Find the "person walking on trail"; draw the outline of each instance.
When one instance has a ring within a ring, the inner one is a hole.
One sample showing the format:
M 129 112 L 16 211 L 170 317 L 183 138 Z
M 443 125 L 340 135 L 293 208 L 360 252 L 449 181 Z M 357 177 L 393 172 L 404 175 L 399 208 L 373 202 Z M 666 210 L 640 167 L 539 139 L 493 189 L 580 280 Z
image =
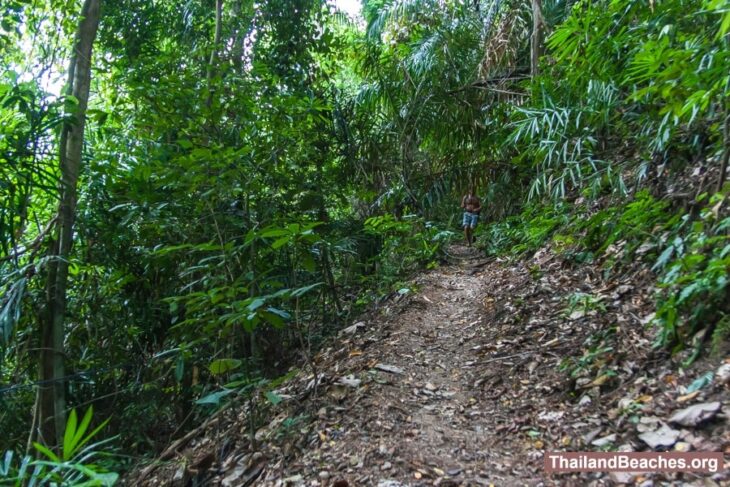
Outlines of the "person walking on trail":
M 469 247 L 472 245 L 474 239 L 473 232 L 476 227 L 481 209 L 481 203 L 479 198 L 475 194 L 474 188 L 470 187 L 467 194 L 462 199 L 461 208 L 464 209 L 463 220 L 464 233 L 466 242 Z

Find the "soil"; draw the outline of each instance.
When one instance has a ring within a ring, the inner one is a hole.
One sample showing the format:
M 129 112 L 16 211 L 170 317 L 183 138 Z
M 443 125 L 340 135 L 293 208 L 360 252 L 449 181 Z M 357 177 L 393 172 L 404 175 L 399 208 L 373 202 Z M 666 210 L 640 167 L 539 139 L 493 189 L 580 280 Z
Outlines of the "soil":
M 525 261 L 487 260 L 476 249 L 457 246 L 450 247 L 446 264 L 417 276 L 408 287 L 347 328 L 315 357 L 317 380 L 307 365 L 273 392 L 275 407 L 260 399 L 254 418 L 268 418 L 251 439 L 252 404 L 237 402 L 192 436 L 168 449 L 159 462 L 129 478 L 127 484 L 164 485 L 360 486 L 555 485 L 730 485 L 727 467 L 715 474 L 547 474 L 543 468 L 545 452 L 598 450 L 641 451 L 661 450 L 730 452 L 728 389 L 721 369 L 730 367 L 721 355 L 697 361 L 689 368 L 678 368 L 685 355 L 671 356 L 652 347 L 654 330 L 646 326 L 653 308 L 653 280 L 645 266 L 636 265 L 618 274 L 606 273 L 601 264 L 575 265 L 544 249 Z M 712 410 L 695 423 L 681 425 L 671 421 L 674 411 L 706 404 Z M 649 445 L 642 434 L 670 431 L 663 444 Z

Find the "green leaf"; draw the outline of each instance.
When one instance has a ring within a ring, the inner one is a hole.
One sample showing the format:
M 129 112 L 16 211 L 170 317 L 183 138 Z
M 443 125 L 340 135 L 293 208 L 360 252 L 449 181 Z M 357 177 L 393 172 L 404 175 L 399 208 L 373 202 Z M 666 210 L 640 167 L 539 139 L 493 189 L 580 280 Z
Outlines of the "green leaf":
M 275 406 L 282 402 L 283 398 L 277 394 L 271 391 L 266 391 L 265 394 L 266 399 L 273 405 Z
M 280 248 L 287 244 L 290 240 L 290 236 L 286 236 L 278 239 L 271 244 L 271 248 L 275 250 Z
M 75 443 L 75 438 L 77 423 L 77 415 L 75 409 L 72 409 L 68 419 L 64 435 L 63 446 L 63 455 L 62 455 L 64 459 L 69 459 L 73 450 Z
M 77 433 L 77 439 L 75 447 L 75 451 L 71 454 L 73 455 L 80 451 L 83 446 L 87 443 L 101 431 L 109 422 L 111 418 L 108 418 L 105 420 L 81 440 L 81 437 L 86 430 L 91 420 L 93 408 L 91 406 L 85 415 L 84 420 L 82 420 L 82 425 Z
M 281 328 L 285 326 L 285 322 L 291 318 L 290 314 L 282 310 L 273 307 L 269 307 L 263 314 L 262 312 L 262 317 L 269 323 L 276 328 Z
M 674 246 L 670 245 L 664 250 L 652 268 L 652 270 L 656 270 L 665 267 L 672 255 L 674 251 Z
M 0 344 L 8 345 L 15 324 L 19 321 L 21 314 L 21 303 L 26 286 L 27 278 L 21 278 L 12 286 L 5 296 L 5 303 L 0 311 Z
M 71 451 L 69 456 L 65 457 L 65 459 L 69 459 L 73 456 L 77 449 L 83 446 L 82 439 L 91 421 L 93 414 L 93 406 L 90 406 L 87 410 L 82 420 L 75 433 L 73 441 L 73 447 Z
M 264 298 L 255 298 L 246 307 L 248 311 L 253 312 L 254 312 L 259 308 L 264 305 L 266 301 L 265 300 Z
M 267 310 L 269 312 L 277 315 L 286 320 L 290 319 L 291 315 L 287 312 L 277 308 L 273 307 L 268 307 Z
M 292 291 L 291 294 L 292 297 L 297 298 L 302 296 L 312 290 L 324 284 L 323 282 L 319 282 L 307 286 L 298 288 Z
M 223 359 L 219 359 L 212 362 L 209 366 L 209 371 L 214 375 L 221 375 L 235 369 L 239 368 L 242 364 L 241 360 L 228 358 Z
M 4 461 L 0 465 L 0 477 L 6 477 L 9 475 L 10 467 L 12 463 L 13 454 L 14 454 L 12 450 L 7 450 L 5 454 Z
M 227 396 L 236 391 L 232 389 L 223 389 L 225 390 L 218 391 L 210 394 L 196 401 L 196 404 L 202 405 L 209 404 L 215 405 L 219 404 L 222 399 Z
M 34 442 L 33 445 L 36 449 L 37 450 L 51 460 L 55 462 L 61 462 L 61 459 L 54 453 L 49 449 L 40 443 Z
M 119 474 L 112 472 L 106 473 L 95 473 L 93 477 L 89 482 L 89 485 L 101 485 L 105 487 L 112 487 L 117 482 L 119 478 Z M 80 485 L 76 487 L 81 487 Z
M 701 389 L 711 383 L 714 377 L 714 373 L 712 371 L 708 371 L 693 381 L 687 389 L 687 394 L 692 393 Z
M 302 267 L 309 272 L 314 272 L 316 269 L 316 263 L 312 256 L 310 255 L 305 255 L 302 259 Z
M 258 236 L 264 238 L 288 236 L 290 233 L 288 230 L 284 229 L 272 228 L 274 229 L 270 229 L 264 230 Z

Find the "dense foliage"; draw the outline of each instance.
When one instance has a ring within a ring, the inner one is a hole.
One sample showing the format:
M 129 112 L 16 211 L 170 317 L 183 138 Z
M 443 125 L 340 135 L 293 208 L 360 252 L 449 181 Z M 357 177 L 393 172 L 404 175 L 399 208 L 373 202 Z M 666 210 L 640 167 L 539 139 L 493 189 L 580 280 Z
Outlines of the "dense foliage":
M 721 341 L 728 332 L 727 277 L 730 256 L 725 177 L 730 139 L 730 3 L 726 0 L 617 0 L 543 1 L 537 13 L 523 0 L 444 1 L 428 0 L 363 1 L 363 19 L 353 19 L 320 0 L 208 0 L 201 2 L 104 0 L 96 39 L 68 282 L 62 341 L 67 376 L 54 378 L 65 387 L 69 409 L 94 405 L 98 422 L 110 418 L 103 434 L 132 456 L 152 452 L 233 395 L 269 394 L 271 383 L 294 363 L 303 363 L 317 373 L 312 357 L 321 341 L 366 307 L 392 292 L 408 292 L 404 278 L 419 268 L 437 265 L 444 247 L 457 233 L 459 192 L 476 183 L 491 225 L 480 228 L 479 242 L 488 254 L 522 255 L 548 243 L 577 263 L 601 258 L 609 273 L 641 256 L 657 275 L 657 346 L 676 350 L 694 343 L 698 330 Z M 4 432 L 0 448 L 19 451 L 36 441 L 46 463 L 38 463 L 37 475 L 60 479 L 58 466 L 78 452 L 54 453 L 37 433 L 41 417 L 38 404 L 40 336 L 58 238 L 58 207 L 64 185 L 58 151 L 78 109 L 78 99 L 62 88 L 81 11 L 77 2 L 14 0 L 0 9 L 0 134 L 0 430 Z M 31 461 L 8 457 L 0 469 L 25 476 Z M 99 482 L 114 482 L 101 468 L 65 471 L 69 478 L 101 476 Z M 546 38 L 538 72 L 529 65 L 535 49 Z

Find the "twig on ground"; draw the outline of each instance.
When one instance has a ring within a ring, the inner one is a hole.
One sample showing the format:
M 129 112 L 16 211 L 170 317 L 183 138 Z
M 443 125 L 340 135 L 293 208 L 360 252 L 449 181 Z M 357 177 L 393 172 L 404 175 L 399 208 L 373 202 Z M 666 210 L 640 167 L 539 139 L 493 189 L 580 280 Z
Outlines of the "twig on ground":
M 505 356 L 496 357 L 485 361 L 480 363 L 480 365 L 482 365 L 493 362 L 517 357 L 531 353 L 535 353 L 535 351 L 533 350 L 523 352 L 519 353 Z

